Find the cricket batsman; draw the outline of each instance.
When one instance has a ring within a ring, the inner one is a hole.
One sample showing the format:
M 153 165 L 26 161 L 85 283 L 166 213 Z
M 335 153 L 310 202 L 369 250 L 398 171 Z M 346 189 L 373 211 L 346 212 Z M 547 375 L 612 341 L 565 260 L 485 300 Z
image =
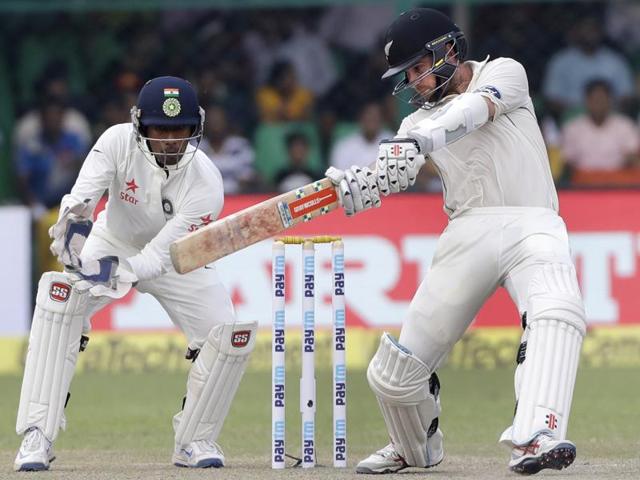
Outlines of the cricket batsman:
M 570 253 L 566 227 L 558 212 L 558 201 L 545 148 L 529 93 L 526 72 L 521 64 L 510 58 L 466 60 L 467 43 L 463 32 L 445 15 L 434 9 L 418 8 L 402 13 L 389 27 L 384 47 L 389 67 L 383 78 L 402 75 L 393 93 L 404 97 L 418 109 L 404 119 L 394 139 L 381 142 L 375 168 L 328 169 L 327 173 L 340 192 L 341 202 L 348 216 L 380 204 L 380 196 L 401 191 L 414 183 L 419 170 L 428 159 L 440 174 L 448 223 L 439 240 L 431 267 L 411 301 L 398 340 L 385 333 L 366 373 L 378 401 L 392 443 L 358 463 L 358 473 L 393 473 L 408 467 L 433 468 L 444 459 L 443 436 L 441 429 L 438 369 L 485 302 L 502 285 L 518 308 L 523 329 L 515 376 L 516 412 L 499 441 L 510 449 L 509 469 L 526 475 L 570 466 L 576 455 L 576 447 L 566 436 L 580 350 L 586 329 L 583 303 Z
M 54 458 L 53 443 L 66 424 L 64 412 L 78 355 L 87 345 L 91 316 L 114 299 L 121 298 L 134 287 L 155 297 L 188 341 L 187 358 L 192 361 L 181 411 L 173 419 L 175 446 L 172 461 L 177 466 L 202 468 L 224 466 L 224 454 L 216 442 L 255 342 L 256 322 L 238 322 L 229 296 L 220 281 L 213 265 L 179 276 L 173 269 L 169 255 L 169 243 L 215 220 L 223 207 L 223 186 L 220 172 L 198 147 L 203 132 L 204 114 L 192 84 L 180 78 L 165 76 L 150 80 L 142 88 L 131 112 L 131 123 L 115 125 L 106 130 L 90 151 L 70 193 L 62 199 L 58 221 L 50 230 L 51 249 L 65 267 L 65 272 L 45 272 L 39 281 L 15 431 L 24 437 L 13 466 L 18 471 L 47 470 Z M 109 196 L 106 208 L 92 225 L 94 208 L 106 189 Z

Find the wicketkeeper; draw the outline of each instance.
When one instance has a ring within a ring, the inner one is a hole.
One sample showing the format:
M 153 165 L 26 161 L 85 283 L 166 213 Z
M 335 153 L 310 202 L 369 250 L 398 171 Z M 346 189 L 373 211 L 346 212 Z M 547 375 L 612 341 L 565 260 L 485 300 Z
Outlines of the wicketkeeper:
M 188 358 L 193 361 L 181 410 L 173 419 L 175 434 L 174 465 L 186 467 L 223 467 L 225 456 L 216 441 L 255 342 L 256 322 L 238 322 L 228 294 L 220 281 L 213 265 L 179 276 L 173 269 L 169 255 L 169 243 L 215 220 L 223 206 L 223 185 L 219 171 L 198 147 L 203 132 L 204 112 L 190 83 L 177 77 L 160 77 L 148 81 L 143 87 L 131 112 L 131 123 L 112 126 L 98 140 L 87 157 L 71 192 L 62 199 L 58 222 L 49 230 L 53 241 L 51 249 L 65 267 L 65 272 L 46 272 L 40 280 L 30 337 L 16 426 L 17 434 L 25 435 L 13 466 L 20 471 L 47 470 L 54 457 L 52 444 L 66 424 L 64 413 L 77 358 L 87 343 L 91 316 L 114 299 L 121 298 L 133 287 L 154 296 L 188 340 Z M 109 195 L 107 206 L 92 226 L 93 210 L 106 189 Z

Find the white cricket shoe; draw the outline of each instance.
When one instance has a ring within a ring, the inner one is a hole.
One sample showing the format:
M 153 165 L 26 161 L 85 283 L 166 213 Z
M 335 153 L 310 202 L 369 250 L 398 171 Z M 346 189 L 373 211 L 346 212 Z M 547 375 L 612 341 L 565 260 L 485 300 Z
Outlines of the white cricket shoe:
M 35 427 L 31 427 L 25 431 L 24 437 L 14 463 L 14 471 L 37 471 L 48 470 L 50 464 L 55 458 L 51 441 L 48 440 L 39 428 Z
M 540 434 L 531 442 L 527 445 L 519 447 L 514 447 L 511 452 L 511 459 L 509 463 L 509 467 L 512 471 L 523 474 L 529 475 L 537 473 L 543 469 L 551 469 L 560 470 L 571 465 L 576 457 L 576 448 L 574 444 L 567 440 L 555 440 L 547 434 Z
M 356 473 L 365 474 L 379 474 L 394 473 L 409 467 L 404 459 L 397 451 L 392 443 L 390 444 L 358 463 L 356 469 Z M 427 446 L 429 462 L 424 468 L 431 468 L 441 463 L 444 457 L 443 442 L 443 435 L 440 429 L 437 429 L 435 433 L 427 439 Z
M 174 465 L 182 467 L 199 468 L 219 468 L 224 466 L 224 455 L 220 447 L 215 442 L 204 440 L 194 441 L 185 446 L 176 446 L 172 460 Z

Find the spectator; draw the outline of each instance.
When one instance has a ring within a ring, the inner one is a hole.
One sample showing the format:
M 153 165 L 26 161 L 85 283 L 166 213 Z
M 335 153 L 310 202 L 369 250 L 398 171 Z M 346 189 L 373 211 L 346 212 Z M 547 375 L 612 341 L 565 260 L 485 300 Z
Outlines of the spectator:
M 258 11 L 249 14 L 250 27 L 243 37 L 242 44 L 243 50 L 249 60 L 253 74 L 255 85 L 261 85 L 267 82 L 274 65 L 277 61 L 277 55 L 283 41 L 282 27 L 277 17 L 279 12 L 269 11 L 271 12 Z
M 605 79 L 610 83 L 613 98 L 623 106 L 629 103 L 633 95 L 633 75 L 627 60 L 617 52 L 603 45 L 603 33 L 599 20 L 594 17 L 585 17 L 577 22 L 569 31 L 569 46 L 557 52 L 551 59 L 547 67 L 543 84 L 543 92 L 548 110 L 559 121 L 568 110 L 581 107 L 584 103 L 583 93 L 588 82 L 594 79 Z
M 302 133 L 294 132 L 286 136 L 287 155 L 288 154 L 287 166 L 277 172 L 275 179 L 278 192 L 286 192 L 305 185 L 314 181 L 321 177 L 318 173 L 309 168 L 310 143 L 308 137 Z
M 257 101 L 260 118 L 263 122 L 276 122 L 301 121 L 309 119 L 312 109 L 314 100 L 311 92 L 298 84 L 295 71 L 291 63 L 279 62 L 274 65 L 270 77 L 268 84 L 260 88 L 257 93 Z
M 209 157 L 222 173 L 225 194 L 236 194 L 256 190 L 258 178 L 254 166 L 255 154 L 249 141 L 244 137 L 232 134 L 224 108 L 219 105 L 213 104 L 206 109 L 205 134 L 200 147 Z
M 585 95 L 587 112 L 567 123 L 562 130 L 562 150 L 563 158 L 573 174 L 581 171 L 610 172 L 630 167 L 640 167 L 640 133 L 632 121 L 623 115 L 613 112 L 611 106 L 611 86 L 606 80 L 593 80 L 587 84 Z
M 382 80 L 381 77 L 388 67 L 384 51 L 384 45 L 381 44 L 366 57 L 350 65 L 341 77 L 340 81 L 325 95 L 320 103 L 333 109 L 339 117 L 353 119 L 357 117 L 359 107 L 372 99 L 377 99 L 383 107 L 383 115 L 387 124 L 392 125 L 397 121 L 397 99 L 392 96 L 391 92 L 397 80 L 394 78 Z
M 75 133 L 85 144 L 89 144 L 92 139 L 90 124 L 84 114 L 68 105 L 69 95 L 68 82 L 62 73 L 48 78 L 44 78 L 40 81 L 39 89 L 43 92 L 43 96 L 50 98 L 59 103 L 64 104 L 64 108 L 62 120 L 65 131 Z M 14 131 L 13 138 L 14 145 L 22 145 L 41 134 L 42 130 L 42 126 L 41 121 L 42 117 L 40 109 L 36 108 L 29 111 L 17 121 Z
M 640 4 L 635 0 L 616 0 L 607 2 L 607 7 L 605 15 L 605 26 L 608 36 L 617 43 L 625 53 L 633 58 L 636 68 L 640 63 L 640 30 L 638 26 L 640 23 Z
M 327 41 L 339 48 L 354 55 L 366 56 L 376 48 L 378 42 L 383 36 L 395 14 L 396 7 L 392 4 L 379 3 L 374 5 L 370 4 L 362 5 L 336 5 L 328 8 L 320 21 L 320 33 Z
M 69 192 L 74 182 L 88 148 L 88 145 L 82 137 L 64 125 L 65 105 L 56 98 L 45 97 L 39 111 L 39 122 L 41 129 L 37 134 L 17 145 L 16 162 L 16 170 L 18 178 L 19 190 L 26 205 L 30 206 L 35 219 L 39 219 L 48 209 L 58 206 L 63 195 Z
M 325 40 L 302 22 L 298 21 L 292 26 L 290 35 L 282 45 L 278 53 L 279 58 L 292 64 L 301 85 L 308 89 L 316 96 L 322 96 L 337 82 L 337 73 L 331 53 Z
M 378 155 L 379 145 L 380 141 L 386 138 L 392 138 L 394 135 L 388 130 L 384 128 L 382 112 L 380 105 L 375 102 L 369 102 L 362 107 L 359 116 L 359 131 L 347 136 L 336 143 L 333 149 L 330 162 L 332 166 L 342 170 L 347 170 L 351 165 L 367 166 L 373 162 Z

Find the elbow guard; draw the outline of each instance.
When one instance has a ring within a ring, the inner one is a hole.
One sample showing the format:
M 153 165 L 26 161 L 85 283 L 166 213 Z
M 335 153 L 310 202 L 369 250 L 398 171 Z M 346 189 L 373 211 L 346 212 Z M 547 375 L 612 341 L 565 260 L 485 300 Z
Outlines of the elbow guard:
M 421 153 L 426 154 L 437 150 L 456 141 L 474 130 L 478 129 L 489 120 L 489 109 L 484 96 L 477 93 L 463 93 L 441 108 L 428 118 L 423 120 L 407 132 L 408 136 L 418 141 Z

